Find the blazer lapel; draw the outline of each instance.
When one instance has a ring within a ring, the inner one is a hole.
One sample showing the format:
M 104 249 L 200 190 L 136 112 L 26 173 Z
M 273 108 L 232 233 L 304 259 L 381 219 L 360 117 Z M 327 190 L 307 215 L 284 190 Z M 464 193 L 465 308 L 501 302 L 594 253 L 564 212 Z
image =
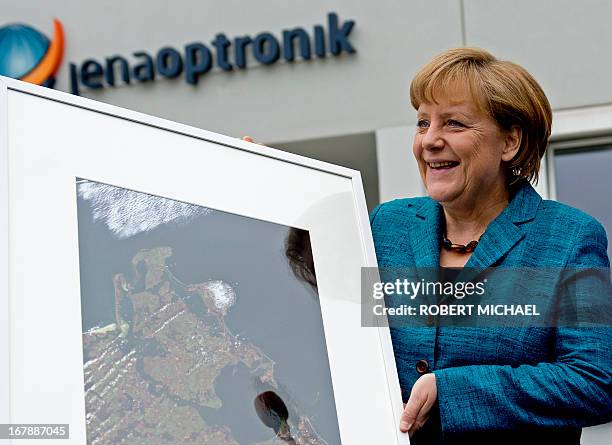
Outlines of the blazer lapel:
M 527 181 L 520 185 L 508 206 L 490 223 L 465 267 L 482 268 L 491 267 L 525 236 L 520 224 L 533 219 L 541 200 L 539 195 Z
M 499 260 L 503 256 L 519 241 L 524 237 L 523 231 L 519 228 L 502 212 L 499 216 L 490 223 L 474 251 L 464 267 L 483 269 L 491 266 Z
M 417 267 L 430 267 L 435 268 L 439 267 L 440 231 L 442 212 L 441 206 L 434 200 L 428 199 L 415 214 L 416 221 L 411 231 L 410 236 L 415 265 Z

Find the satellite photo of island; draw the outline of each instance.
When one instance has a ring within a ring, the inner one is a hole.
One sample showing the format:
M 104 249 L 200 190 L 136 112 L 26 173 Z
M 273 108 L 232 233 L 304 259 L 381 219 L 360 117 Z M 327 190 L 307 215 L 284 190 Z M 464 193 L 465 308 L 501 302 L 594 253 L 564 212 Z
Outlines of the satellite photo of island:
M 92 445 L 115 444 L 141 445 L 172 444 L 254 444 L 336 445 L 341 443 L 308 231 L 280 225 L 79 178 L 76 182 L 78 211 L 82 326 L 87 442 Z

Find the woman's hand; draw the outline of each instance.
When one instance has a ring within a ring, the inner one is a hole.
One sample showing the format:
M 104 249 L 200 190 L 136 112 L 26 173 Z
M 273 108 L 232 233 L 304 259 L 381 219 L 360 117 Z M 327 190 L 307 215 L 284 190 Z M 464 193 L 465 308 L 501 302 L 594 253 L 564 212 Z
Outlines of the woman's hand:
M 407 432 L 411 436 L 426 423 L 429 417 L 431 408 L 435 403 L 437 399 L 437 389 L 435 376 L 432 372 L 422 376 L 416 381 L 413 387 L 408 401 L 405 405 L 403 413 L 400 422 L 400 431 Z

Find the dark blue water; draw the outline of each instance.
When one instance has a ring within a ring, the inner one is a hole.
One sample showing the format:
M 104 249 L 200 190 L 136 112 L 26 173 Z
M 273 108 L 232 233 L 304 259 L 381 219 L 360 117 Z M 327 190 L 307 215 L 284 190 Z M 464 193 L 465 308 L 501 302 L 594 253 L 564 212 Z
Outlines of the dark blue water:
M 236 366 L 228 366 L 222 370 L 215 382 L 215 389 L 218 396 L 223 401 L 223 405 L 220 409 L 200 408 L 200 413 L 207 422 L 219 425 L 227 425 L 231 430 L 234 437 L 242 444 L 262 442 L 275 437 L 274 431 L 262 423 L 257 414 L 254 405 L 254 401 L 257 395 L 268 389 L 261 386 L 256 378 L 244 364 L 240 363 Z

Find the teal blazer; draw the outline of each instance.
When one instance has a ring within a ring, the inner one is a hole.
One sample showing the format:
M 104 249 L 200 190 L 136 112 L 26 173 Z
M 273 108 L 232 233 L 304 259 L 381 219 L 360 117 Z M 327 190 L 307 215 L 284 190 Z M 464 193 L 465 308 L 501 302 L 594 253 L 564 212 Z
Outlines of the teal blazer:
M 579 444 L 581 427 L 612 421 L 612 328 L 476 328 L 424 327 L 420 328 L 392 328 L 391 332 L 397 368 L 404 401 L 408 399 L 413 384 L 421 374 L 417 370 L 419 361 L 423 373 L 423 359 L 437 378 L 438 407 L 427 426 L 413 438 L 413 443 L 503 443 L 511 441 L 521 444 L 532 443 Z M 595 219 L 583 212 L 558 202 L 542 199 L 529 183 L 523 182 L 514 191 L 509 204 L 488 226 L 465 267 L 610 267 L 605 229 Z M 372 213 L 370 219 L 379 267 L 438 267 L 441 233 L 442 207 L 428 196 L 396 200 L 379 205 Z

